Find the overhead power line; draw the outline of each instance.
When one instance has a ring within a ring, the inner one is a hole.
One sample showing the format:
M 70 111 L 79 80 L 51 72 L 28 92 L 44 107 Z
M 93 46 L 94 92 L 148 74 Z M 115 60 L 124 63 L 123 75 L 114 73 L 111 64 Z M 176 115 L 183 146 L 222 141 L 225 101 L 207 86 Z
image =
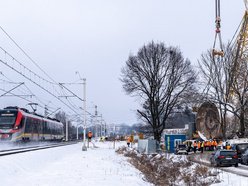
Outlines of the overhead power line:
M 20 95 L 18 94 L 19 95 L 13 94 L 7 96 L 12 96 L 20 97 L 22 98 L 24 96 L 28 97 L 26 96 L 33 98 L 31 97 L 35 97 L 38 101 L 44 105 L 45 105 L 45 103 L 29 89 L 27 85 L 24 82 L 24 87 L 27 89 L 25 89 L 21 87 L 19 88 L 23 90 L 18 90 L 22 93 L 24 94 L 22 95 Z M 20 82 L 15 82 L 6 76 L 4 73 L 0 72 L 0 76 L 1 75 L 6 79 L 8 80 L 1 79 L 1 80 L 3 83 L 14 84 L 20 84 Z M 25 101 L 31 102 L 33 101 L 27 100 Z M 0 89 L 5 92 L 7 92 L 3 89 Z M 26 92 L 28 89 L 28 95 Z M 6 96 L 8 95 L 5 95 Z
M 0 97 L 1 97 L 9 93 L 13 90 L 24 84 L 24 82 L 20 83 L 20 84 L 5 92 L 4 94 L 0 95 Z
M 54 83 L 52 82 L 47 80 L 36 73 L 34 72 L 30 69 L 24 65 L 13 56 L 4 49 L 1 47 L 0 48 L 5 54 L 6 55 L 7 55 L 13 59 L 13 61 L 17 62 L 18 64 L 19 65 L 25 70 L 32 74 L 38 78 L 50 84 L 56 84 L 58 83 Z
M 11 36 L 0 26 L 0 28 L 11 41 L 19 48 L 30 61 L 39 69 L 51 80 L 55 83 L 57 82 L 47 74 L 34 60 L 23 50 Z
M 26 96 L 33 96 L 31 95 L 17 95 L 13 93 L 9 92 L 9 94 L 12 94 L 10 95 L 18 97 L 26 101 L 31 103 L 32 101 L 25 98 L 23 97 Z M 0 89 L 1 91 L 5 92 L 7 91 L 1 88 Z
M 4 33 L 23 53 L 32 63 L 48 77 L 51 81 L 47 80 L 31 70 L 24 65 L 20 62 L 14 58 L 14 57 L 1 47 L 0 48 L 3 51 L 9 56 L 16 62 L 25 70 L 32 74 L 36 77 L 47 83 L 49 83 L 54 89 L 57 93 L 59 96 L 59 93 L 55 87 L 53 86 L 57 85 L 56 86 L 60 85 L 50 76 L 32 59 L 24 50 L 3 28 L 3 27 L 0 26 L 0 28 Z M 74 112 L 77 113 L 75 110 L 76 109 L 75 105 L 74 105 L 67 100 L 70 105 L 67 104 L 57 96 L 53 93 L 42 86 L 31 78 L 29 77 L 25 74 L 19 71 L 15 68 L 6 62 L 7 61 L 0 60 L 2 63 L 10 68 L 30 81 L 48 93 L 57 99 L 69 108 Z M 83 101 L 80 97 L 73 93 L 74 95 L 75 96 L 82 101 Z M 73 92 L 66 88 L 66 90 L 72 93 Z M 88 113 L 90 114 L 89 111 Z M 60 86 L 61 88 L 61 85 Z M 72 108 L 73 107 L 75 108 Z
M 54 94 L 46 89 L 42 86 L 33 80 L 17 70 L 10 65 L 6 62 L 5 62 L 2 60 L 0 60 L 1 64 L 2 63 L 16 72 L 30 81 L 45 91 L 49 94 L 51 95 L 60 101 L 64 104 L 74 112 L 77 113 L 77 112 L 62 100 Z

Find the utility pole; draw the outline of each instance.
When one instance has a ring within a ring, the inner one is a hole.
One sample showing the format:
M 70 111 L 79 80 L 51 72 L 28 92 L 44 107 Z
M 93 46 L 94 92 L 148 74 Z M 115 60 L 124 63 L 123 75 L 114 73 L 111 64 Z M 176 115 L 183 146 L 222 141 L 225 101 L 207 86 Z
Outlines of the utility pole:
M 116 133 L 116 127 L 114 123 L 114 140 L 113 147 L 115 150 L 115 145 Z
M 102 136 L 102 129 L 103 131 L 102 124 L 102 113 L 101 115 L 100 128 L 101 129 L 100 134 L 101 138 Z
M 97 132 L 98 132 L 97 129 L 97 105 L 95 105 L 95 138 L 97 138 L 98 137 Z
M 83 94 L 84 98 L 84 103 L 83 101 L 84 105 L 83 103 L 84 113 L 84 127 L 83 125 L 84 131 L 84 135 L 83 144 L 82 151 L 87 151 L 86 142 L 86 80 L 84 77 L 83 81 L 84 89 L 84 96 Z
M 68 140 L 68 120 L 66 118 L 66 143 Z
M 77 135 L 76 139 L 78 140 L 78 123 L 76 127 L 77 129 L 77 134 L 75 135 Z
M 104 135 L 106 138 L 107 133 L 106 135 L 107 131 L 107 125 L 105 120 L 104 122 Z

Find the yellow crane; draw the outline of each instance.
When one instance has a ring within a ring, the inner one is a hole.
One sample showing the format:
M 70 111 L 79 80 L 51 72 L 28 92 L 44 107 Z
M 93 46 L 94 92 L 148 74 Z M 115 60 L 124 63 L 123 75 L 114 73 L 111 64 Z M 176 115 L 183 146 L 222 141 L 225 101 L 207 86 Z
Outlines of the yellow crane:
M 248 85 L 248 0 L 244 0 L 245 6 L 246 9 L 241 22 L 237 31 L 238 34 L 235 41 L 233 45 L 232 52 L 233 56 L 230 71 L 231 69 L 230 80 L 230 96 L 232 99 L 234 104 L 238 106 L 239 120 L 240 125 L 239 134 L 243 138 L 245 134 L 245 119 L 247 115 L 247 107 Z
M 246 60 L 247 60 L 248 54 L 248 1 L 246 0 L 244 0 L 245 6 L 246 8 L 242 21 L 241 21 L 239 33 L 236 39 L 235 44 L 234 51 L 235 49 L 235 65 L 238 65 L 240 59 L 241 61 Z
M 239 80 L 239 84 L 242 86 L 243 83 L 246 83 L 246 72 L 243 72 L 248 69 L 244 67 L 246 61 L 247 64 L 248 60 L 248 0 L 244 0 L 245 5 L 246 9 L 241 22 L 237 30 L 238 33 L 233 44 L 233 51 L 234 55 L 232 68 L 230 80 L 231 92 L 232 95 L 234 93 L 235 87 L 234 83 L 238 81 L 236 80 Z M 243 78 L 243 82 L 242 81 Z

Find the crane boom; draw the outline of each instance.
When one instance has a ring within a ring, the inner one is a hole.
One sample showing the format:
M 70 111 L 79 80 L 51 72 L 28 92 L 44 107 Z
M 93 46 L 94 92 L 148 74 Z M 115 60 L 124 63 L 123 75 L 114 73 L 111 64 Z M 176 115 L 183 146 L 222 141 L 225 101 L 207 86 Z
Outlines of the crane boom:
M 245 6 L 247 11 L 248 7 L 248 1 L 246 0 L 244 0 Z
M 246 0 L 244 0 L 246 8 L 246 10 L 242 19 L 240 29 L 235 41 L 234 46 L 234 61 L 232 71 L 231 84 L 236 78 L 237 74 L 238 74 L 243 62 L 247 62 L 248 60 L 248 8 L 247 10 L 248 1 Z

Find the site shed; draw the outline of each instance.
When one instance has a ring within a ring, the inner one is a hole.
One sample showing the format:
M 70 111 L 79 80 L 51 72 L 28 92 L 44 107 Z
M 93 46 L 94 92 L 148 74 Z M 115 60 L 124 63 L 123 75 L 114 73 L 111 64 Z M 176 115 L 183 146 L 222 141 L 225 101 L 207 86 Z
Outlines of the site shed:
M 184 140 L 185 142 L 186 138 L 186 135 L 184 134 L 165 134 L 164 141 L 165 139 L 165 148 L 166 152 L 174 153 L 175 148 L 177 144 L 182 144 Z

